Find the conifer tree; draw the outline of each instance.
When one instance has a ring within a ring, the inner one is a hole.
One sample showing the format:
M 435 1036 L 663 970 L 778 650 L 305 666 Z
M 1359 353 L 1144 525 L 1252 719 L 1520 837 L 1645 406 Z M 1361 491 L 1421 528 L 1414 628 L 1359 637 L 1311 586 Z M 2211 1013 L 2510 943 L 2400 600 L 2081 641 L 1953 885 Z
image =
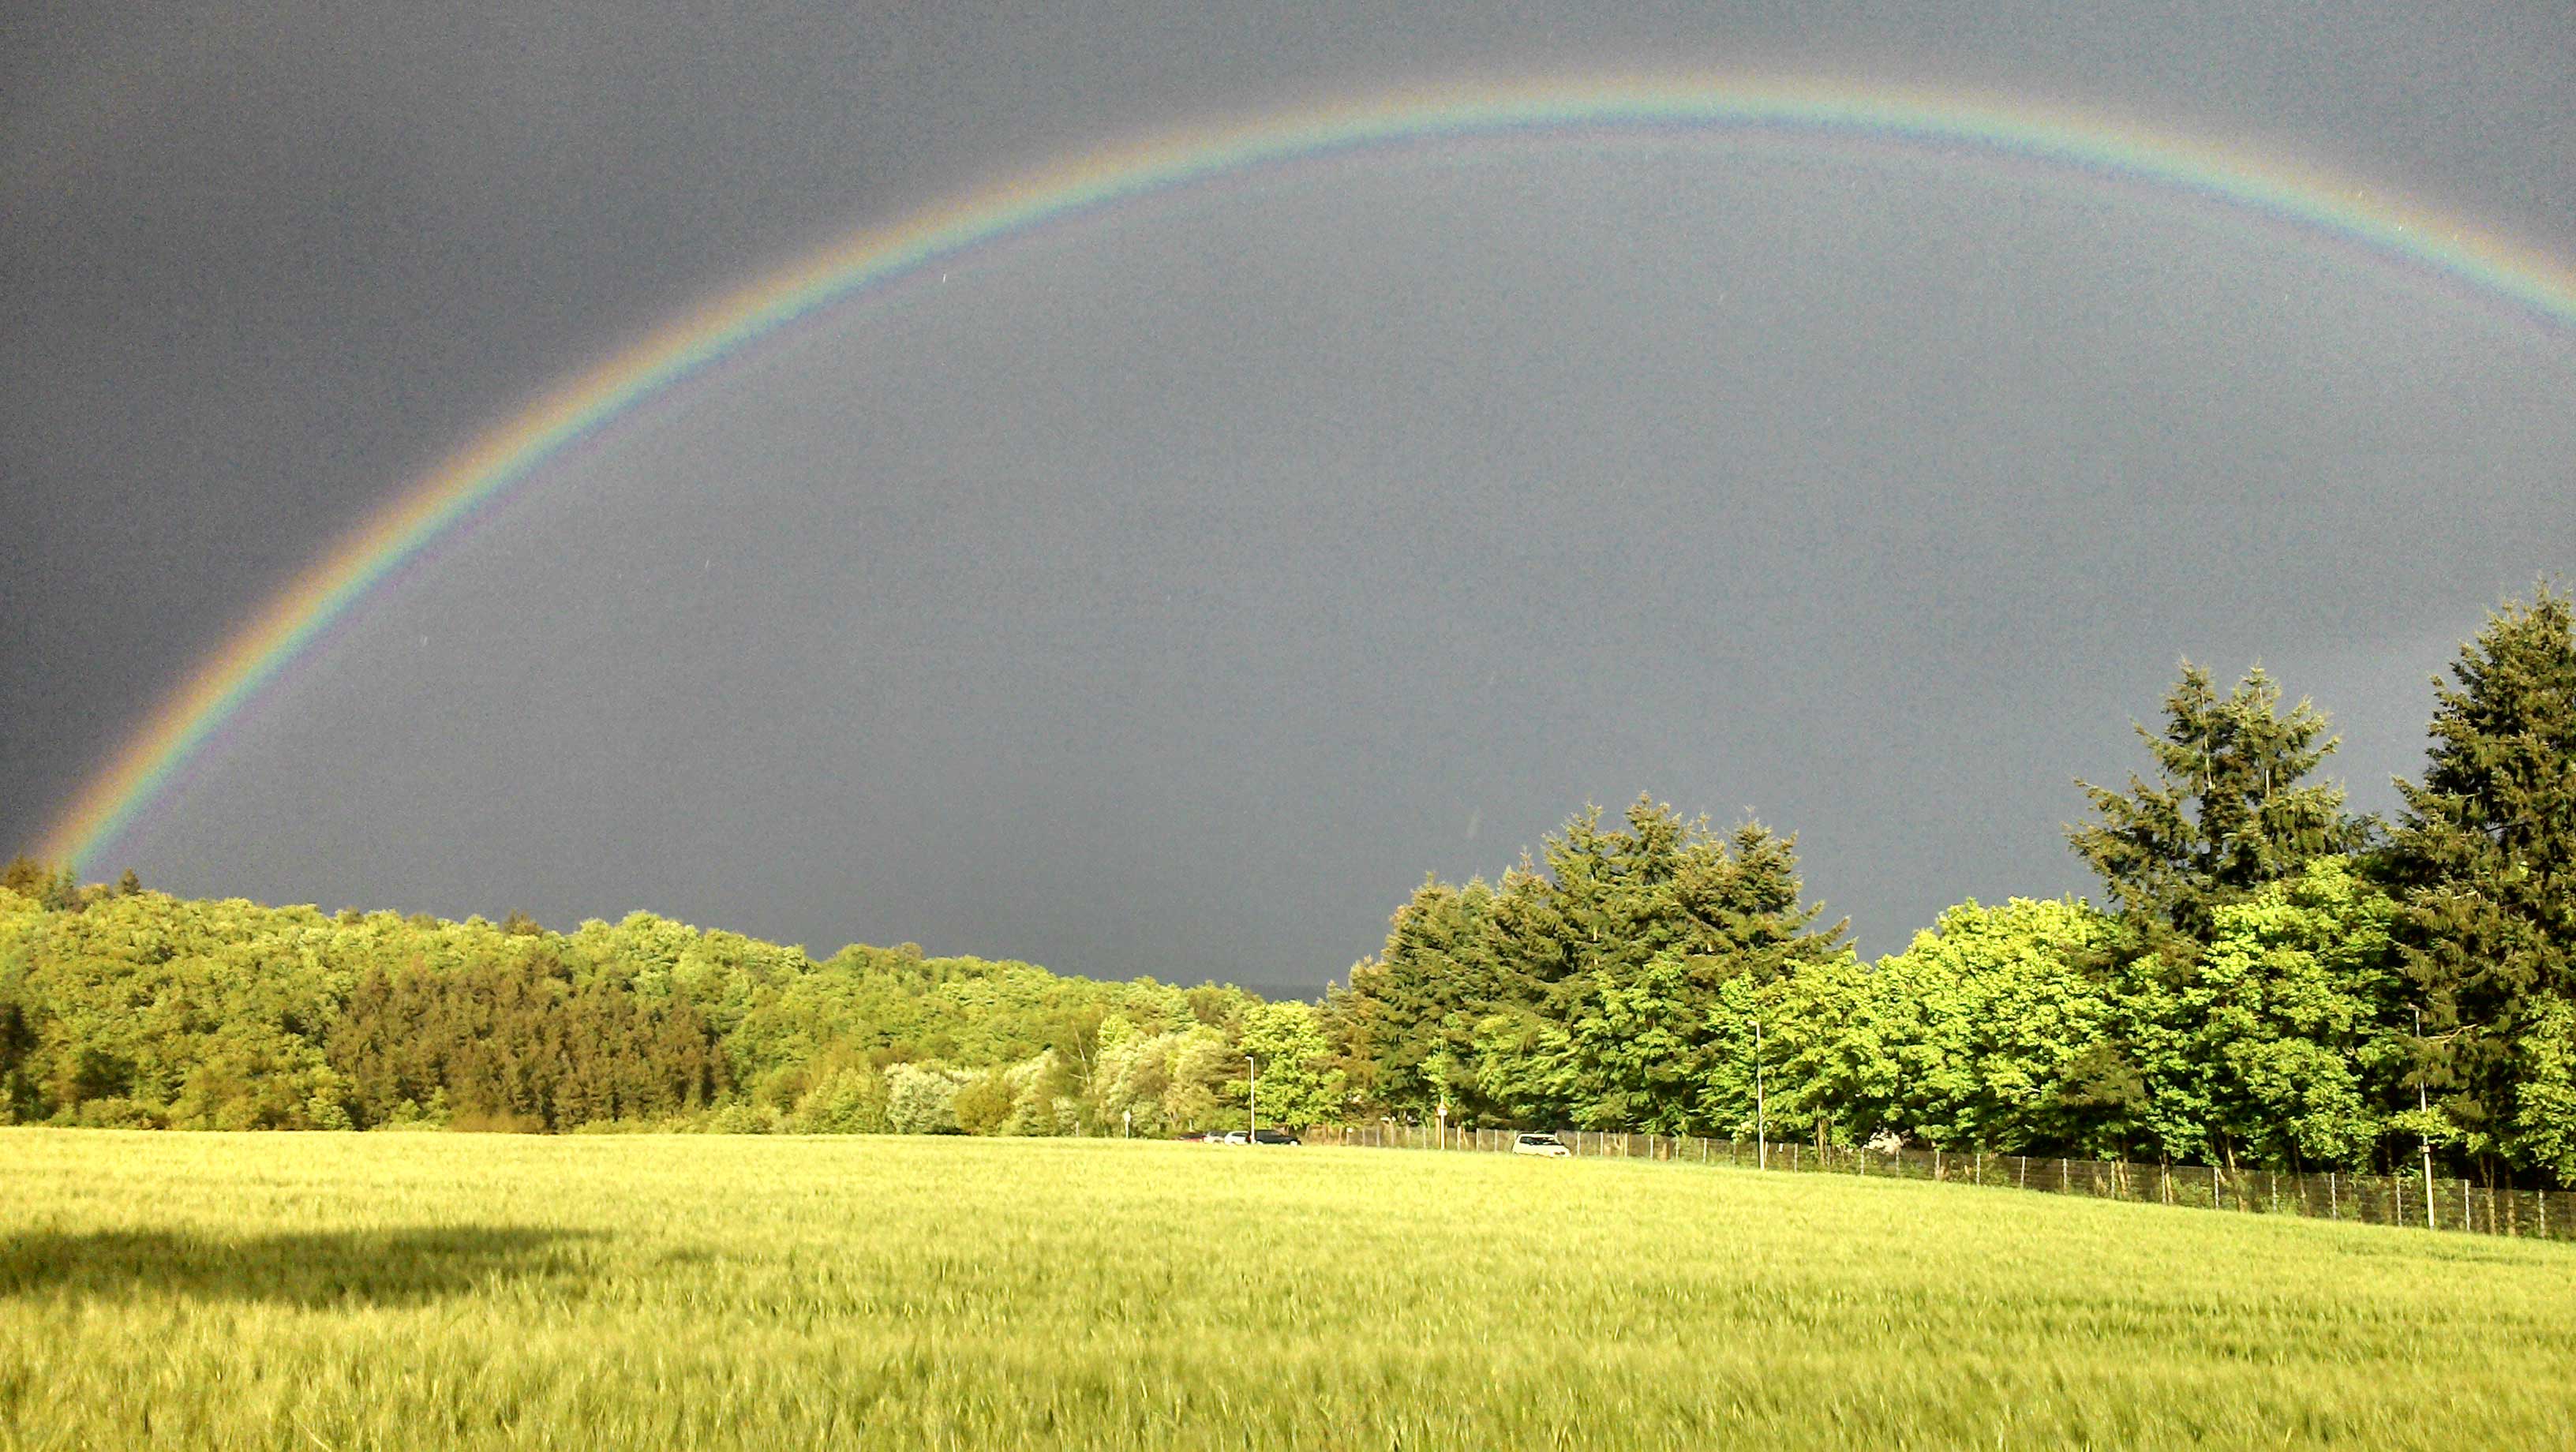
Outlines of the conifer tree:
M 32 856 L 22 853 L 13 858 L 0 873 L 0 887 L 31 898 L 41 898 L 52 877 L 51 870 Z
M 1721 1067 L 1745 1056 L 1743 1015 L 1724 1001 L 1729 984 L 1766 985 L 1841 954 L 1845 922 L 1816 927 L 1821 907 L 1805 902 L 1793 841 L 1751 821 L 1724 835 L 1643 795 L 1625 812 L 1626 831 L 1602 829 L 1596 808 L 1569 821 L 1562 835 L 1548 839 L 1546 853 L 1558 917 L 1571 931 L 1548 951 L 1560 955 L 1568 970 L 1549 986 L 1541 1012 L 1556 1031 L 1540 1034 L 1531 1079 L 1554 1087 L 1573 1122 L 1588 1127 L 1702 1133 L 1734 1123 L 1708 1092 Z
M 2471 1155 L 2488 1163 L 2543 1169 L 2563 1183 L 2576 1181 L 2576 1127 L 2564 1122 L 2571 1033 L 2576 1033 L 2576 639 L 2569 597 L 2542 584 L 2531 601 L 2509 600 L 2451 663 L 2452 685 L 2437 684 L 2426 773 L 2421 783 L 2398 782 L 2405 806 L 2387 858 L 2404 903 L 2397 934 L 2424 1019 L 2416 1044 L 2416 1073 Z
M 2299 873 L 2312 858 L 2354 850 L 2367 839 L 2368 823 L 2346 816 L 2341 786 L 2304 780 L 2337 748 L 2324 713 L 2303 698 L 2284 715 L 2279 711 L 2280 687 L 2258 665 L 2223 699 L 2204 668 L 2185 660 L 2180 678 L 2166 698 L 2162 734 L 2137 726 L 2156 763 L 2153 781 L 2132 775 L 2125 792 L 2078 781 L 2090 800 L 2095 820 L 2068 829 L 2069 842 L 2103 881 L 2108 894 L 2149 944 L 2184 957 L 2208 940 L 2215 910 Z
M 1429 878 L 1394 915 L 1382 955 L 1354 966 L 1349 987 L 1335 999 L 1329 1018 L 1345 1051 L 1344 1073 L 1383 1106 L 1408 1115 L 1431 1115 L 1445 1099 L 1461 1112 L 1476 1094 L 1461 1065 L 1469 1049 L 1475 1017 L 1488 1010 L 1500 990 L 1488 922 L 1493 893 L 1481 879 L 1460 887 Z

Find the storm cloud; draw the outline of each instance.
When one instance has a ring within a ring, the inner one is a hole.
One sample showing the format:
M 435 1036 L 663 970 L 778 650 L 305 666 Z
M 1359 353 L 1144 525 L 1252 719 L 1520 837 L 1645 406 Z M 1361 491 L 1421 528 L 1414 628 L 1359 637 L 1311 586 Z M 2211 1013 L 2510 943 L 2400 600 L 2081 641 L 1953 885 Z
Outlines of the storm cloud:
M 1420 873 L 1496 872 L 1582 801 L 1658 797 L 1799 832 L 1810 888 L 1882 951 L 1956 898 L 2084 889 L 2056 829 L 2081 806 L 2070 777 L 2118 778 L 2141 758 L 2128 734 L 2185 653 L 2230 673 L 2259 658 L 2346 729 L 2338 767 L 2368 806 L 2418 757 L 2431 672 L 2495 599 L 2570 558 L 2576 345 L 2412 278 L 2196 207 L 1949 158 L 1646 136 L 1350 161 L 1045 229 L 803 324 L 620 424 L 386 593 L 213 749 L 118 855 L 173 891 L 571 920 L 641 907 L 814 945 L 905 940 L 1094 972 L 1314 986 L 1369 948 Z M 160 31 L 80 6 L 39 13 L 6 49 L 0 471 L 8 482 L 0 811 L 28 839 L 151 704 L 260 602 L 452 447 L 656 322 L 843 231 L 1124 136 L 1424 80 L 1694 63 L 1961 87 L 2091 106 L 2364 176 L 2558 251 L 2573 250 L 2568 22 L 2539 10 L 2389 8 L 2292 35 L 2250 12 L 2127 29 L 2048 12 L 1760 8 L 1739 15 L 1107 6 L 977 25 L 929 12 L 706 25 L 680 16 L 245 12 Z

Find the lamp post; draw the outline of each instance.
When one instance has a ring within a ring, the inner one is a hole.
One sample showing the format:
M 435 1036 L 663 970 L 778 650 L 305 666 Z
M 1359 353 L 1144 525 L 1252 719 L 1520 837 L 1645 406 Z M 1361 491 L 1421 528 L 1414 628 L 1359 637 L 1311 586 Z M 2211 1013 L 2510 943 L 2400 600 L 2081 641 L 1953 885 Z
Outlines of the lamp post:
M 1252 1055 L 1247 1054 L 1247 1147 L 1257 1146 L 1257 1065 Z
M 1758 1015 L 1754 1020 L 1756 1040 L 1757 1140 L 1757 1168 L 1767 1169 L 1767 1120 L 1762 1061 L 1762 1030 Z
M 2429 1104 L 2420 1049 L 2422 1037 L 2420 1007 L 2414 1011 L 2415 1036 L 2418 1041 L 2417 1073 L 2419 1093 L 2419 1144 L 2421 1149 L 2427 1226 L 2428 1230 L 2437 1228 L 2434 1210 L 2432 1169 L 2429 1144 Z

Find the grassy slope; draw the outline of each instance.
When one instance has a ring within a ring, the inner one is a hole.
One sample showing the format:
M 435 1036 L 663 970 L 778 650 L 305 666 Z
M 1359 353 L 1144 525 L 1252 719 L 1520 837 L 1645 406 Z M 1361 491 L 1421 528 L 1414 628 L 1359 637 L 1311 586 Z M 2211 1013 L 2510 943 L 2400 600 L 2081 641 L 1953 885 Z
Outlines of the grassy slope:
M 1486 1446 L 2303 1445 L 2486 1447 L 2540 1443 L 2576 1424 L 2576 1248 L 1969 1189 L 1632 1162 L 1543 1162 L 1479 1155 L 1032 1141 L 440 1136 L 229 1136 L 0 1129 L 0 1447 L 180 1443 L 310 1449 L 460 1445 L 715 1445 Z

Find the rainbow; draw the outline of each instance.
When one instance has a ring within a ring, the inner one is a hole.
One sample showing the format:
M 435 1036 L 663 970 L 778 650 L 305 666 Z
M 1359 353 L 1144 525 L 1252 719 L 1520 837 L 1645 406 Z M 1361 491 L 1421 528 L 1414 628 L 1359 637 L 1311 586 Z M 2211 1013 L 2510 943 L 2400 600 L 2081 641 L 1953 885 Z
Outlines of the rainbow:
M 2560 261 L 2342 179 L 2093 116 L 1954 94 L 1701 76 L 1481 84 L 1401 93 L 1363 103 L 1294 111 L 1100 151 L 856 235 L 683 317 L 576 377 L 445 461 L 280 593 L 161 703 L 66 807 L 35 850 L 87 873 L 174 784 L 222 728 L 367 599 L 437 542 L 492 508 L 554 459 L 661 391 L 804 316 L 1033 228 L 1170 192 L 1290 164 L 1448 143 L 1669 132 L 1872 143 L 1901 150 L 2020 162 L 2088 184 L 2150 188 L 2393 264 L 2567 334 L 2576 334 L 2576 274 Z

